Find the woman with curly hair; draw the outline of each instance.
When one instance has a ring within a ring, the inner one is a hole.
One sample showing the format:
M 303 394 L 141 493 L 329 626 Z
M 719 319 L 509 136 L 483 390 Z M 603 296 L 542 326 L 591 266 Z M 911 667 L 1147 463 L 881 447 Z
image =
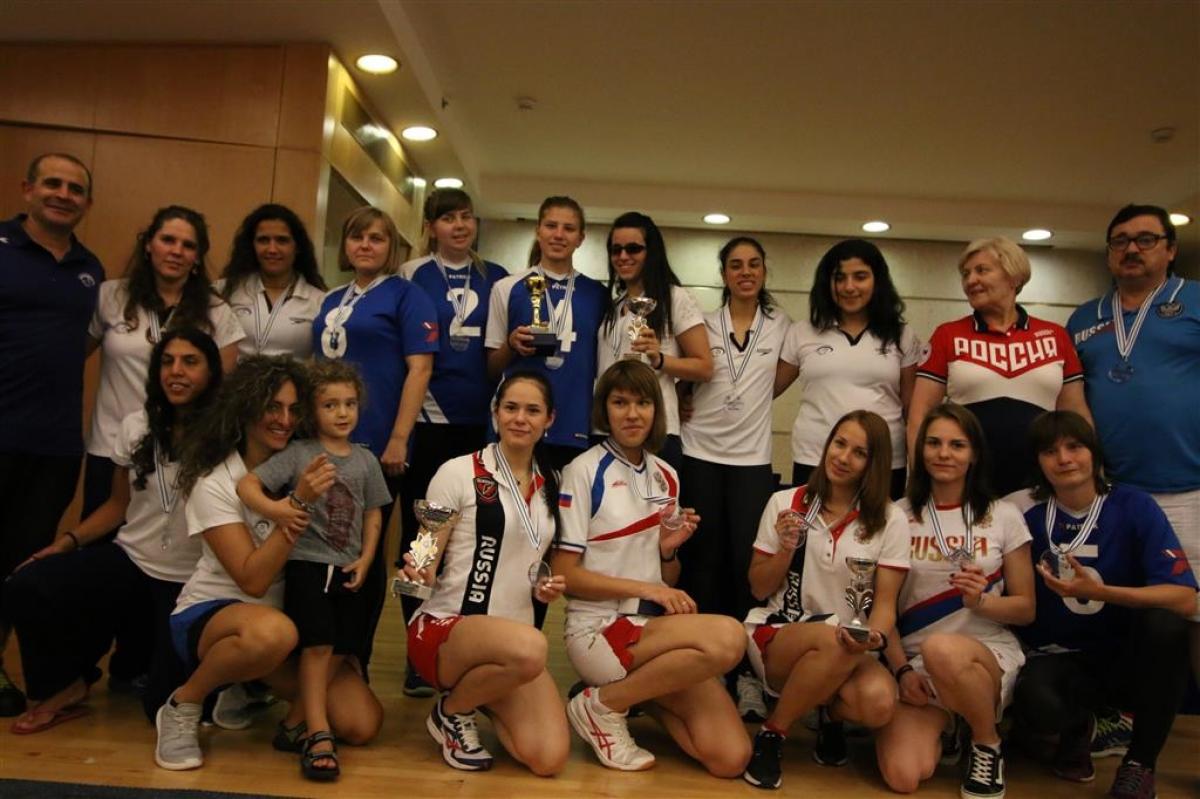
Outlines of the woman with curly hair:
M 283 356 L 249 356 L 229 376 L 218 399 L 191 432 L 182 456 L 178 490 L 186 499 L 187 535 L 202 540 L 200 560 L 180 595 L 170 622 L 172 642 L 190 675 L 159 708 L 156 717 L 158 736 L 155 759 L 160 767 L 171 770 L 197 769 L 204 762 L 197 735 L 203 701 L 218 686 L 264 678 L 281 696 L 296 696 L 296 666 L 287 660 L 299 641 L 296 627 L 282 611 L 283 571 L 298 535 L 290 529 L 277 526 L 246 508 L 236 496 L 237 481 L 287 445 L 308 402 L 309 384 L 303 364 Z M 382 709 L 361 678 L 356 662 L 348 658 L 328 685 L 328 719 L 335 735 L 349 744 L 363 743 L 375 736 L 382 721 Z M 328 487 L 337 472 L 332 464 L 315 458 L 289 493 L 300 509 L 312 504 Z M 298 748 L 298 740 L 276 741 L 277 747 Z
M 268 203 L 253 210 L 242 222 L 234 238 L 228 263 L 215 287 L 220 295 L 230 306 L 245 332 L 245 337 L 239 343 L 239 354 L 291 355 L 306 360 L 312 353 L 311 329 L 327 287 L 319 272 L 314 246 L 303 223 L 294 211 L 283 205 Z
M 102 351 L 99 386 L 88 440 L 84 482 L 83 515 L 88 516 L 107 499 L 112 481 L 114 447 L 125 417 L 139 409 L 145 400 L 144 384 L 151 350 L 166 329 L 191 326 L 210 334 L 220 351 L 223 370 L 229 372 L 237 358 L 237 342 L 245 336 L 229 306 L 212 292 L 204 261 L 209 249 L 208 227 L 203 215 L 187 207 L 173 205 L 159 209 L 146 229 L 140 232 L 123 279 L 103 282 L 95 313 L 89 328 L 88 353 L 99 347 Z
M 144 408 L 125 418 L 113 451 L 116 463 L 111 496 L 97 510 L 24 563 L 7 582 L 5 601 L 17 630 L 28 694 L 35 704 L 12 725 L 14 734 L 36 733 L 85 714 L 89 685 L 99 678 L 98 661 L 108 650 L 118 629 L 143 645 L 124 652 L 138 674 L 149 668 L 150 679 L 143 697 L 151 713 L 183 676 L 170 646 L 167 621 L 179 592 L 199 557 L 199 545 L 185 535 L 183 505 L 174 486 L 180 445 L 199 411 L 211 403 L 221 381 L 220 355 L 211 337 L 193 328 L 178 328 L 167 331 L 152 351 Z M 120 524 L 116 540 L 86 547 Z

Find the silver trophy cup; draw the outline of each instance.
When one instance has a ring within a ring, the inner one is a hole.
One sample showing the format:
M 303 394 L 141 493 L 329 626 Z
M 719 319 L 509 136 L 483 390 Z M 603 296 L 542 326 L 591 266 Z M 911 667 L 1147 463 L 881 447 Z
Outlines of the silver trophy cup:
M 420 529 L 409 550 L 413 566 L 418 569 L 428 568 L 437 558 L 437 535 L 457 522 L 459 514 L 457 510 L 422 499 L 414 501 L 414 513 L 420 524 Z M 431 585 L 409 579 L 401 574 L 392 579 L 392 595 L 405 595 L 427 600 L 432 594 L 433 589 Z
M 877 563 L 873 560 L 855 557 L 848 557 L 844 560 L 851 573 L 851 582 L 846 590 L 845 597 L 853 616 L 850 622 L 838 625 L 860 643 L 868 640 L 870 633 L 866 620 L 873 602 L 874 592 L 874 576 Z
M 628 330 L 628 335 L 631 343 L 637 340 L 643 330 L 648 326 L 646 319 L 654 310 L 657 304 L 655 299 L 644 296 L 630 297 L 627 301 L 627 306 L 631 314 L 630 324 Z M 648 362 L 648 357 L 643 353 L 631 352 L 626 354 L 623 358 Z

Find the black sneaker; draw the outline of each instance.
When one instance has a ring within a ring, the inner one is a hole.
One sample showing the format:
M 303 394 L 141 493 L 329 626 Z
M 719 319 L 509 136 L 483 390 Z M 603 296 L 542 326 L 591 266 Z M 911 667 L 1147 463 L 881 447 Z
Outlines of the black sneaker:
M 963 722 L 961 716 L 954 714 L 950 729 L 944 729 L 940 736 L 941 746 L 941 755 L 938 763 L 944 766 L 955 766 L 960 762 L 963 752 Z
M 987 745 L 972 743 L 968 752 L 968 760 L 966 772 L 961 785 L 960 794 L 963 799 L 1002 799 L 1005 794 L 1004 761 L 1000 750 Z
M 419 675 L 410 663 L 406 671 L 404 683 L 402 691 L 405 696 L 416 698 L 426 698 L 434 696 L 436 692 L 434 688 Z
M 1057 749 L 1054 756 L 1052 768 L 1054 774 L 1064 780 L 1081 783 L 1092 782 L 1095 778 L 1095 771 L 1091 755 L 1091 746 L 1095 725 L 1094 720 L 1090 716 L 1088 726 L 1081 732 L 1072 733 L 1068 732 L 1061 735 Z
M 1096 715 L 1096 722 L 1091 744 L 1091 757 L 1095 759 L 1126 754 L 1132 739 L 1132 720 L 1122 714 L 1114 708 L 1107 708 Z
M 10 680 L 4 669 L 0 666 L 0 717 L 10 717 L 17 716 L 25 712 L 27 708 L 26 696 Z
M 823 706 L 819 711 L 819 722 L 817 740 L 813 753 L 814 760 L 822 766 L 837 767 L 845 765 L 848 761 L 848 751 L 843 723 L 839 721 L 831 721 L 826 710 Z
M 762 728 L 755 736 L 752 757 L 743 774 L 744 780 L 755 787 L 766 789 L 778 789 L 781 783 L 781 768 L 783 735 Z

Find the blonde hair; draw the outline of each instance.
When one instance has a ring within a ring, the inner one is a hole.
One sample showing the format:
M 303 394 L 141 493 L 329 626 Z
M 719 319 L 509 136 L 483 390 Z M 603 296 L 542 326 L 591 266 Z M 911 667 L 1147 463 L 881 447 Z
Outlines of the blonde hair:
M 973 240 L 969 243 L 960 257 L 957 265 L 960 273 L 967 261 L 978 253 L 985 252 L 994 256 L 1002 269 L 1015 283 L 1015 291 L 1018 295 L 1031 278 L 1031 267 L 1028 257 L 1022 248 L 1014 242 L 1004 237 L 991 237 Z
M 383 268 L 383 274 L 393 275 L 398 272 L 400 264 L 400 237 L 399 232 L 393 220 L 383 212 L 371 206 L 365 206 L 350 213 L 343 224 L 338 254 L 338 266 L 341 271 L 354 271 L 346 254 L 345 244 L 349 237 L 360 233 L 377 221 L 381 221 L 389 238 L 389 247 L 388 256 Z

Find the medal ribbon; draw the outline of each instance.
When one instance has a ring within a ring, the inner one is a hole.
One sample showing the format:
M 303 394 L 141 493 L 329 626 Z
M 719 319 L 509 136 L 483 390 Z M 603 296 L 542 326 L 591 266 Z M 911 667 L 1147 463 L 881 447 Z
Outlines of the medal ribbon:
M 931 502 L 927 507 L 928 513 L 934 532 L 937 545 L 944 559 L 948 560 L 953 550 L 949 546 L 941 527 L 936 508 Z M 973 524 L 974 520 L 972 508 L 968 504 L 965 508 L 965 525 L 966 529 L 963 549 L 973 556 L 974 550 Z
M 261 353 L 268 340 L 272 328 L 284 304 L 292 298 L 299 278 L 294 278 L 285 294 L 271 309 L 265 324 L 262 323 L 259 299 L 260 294 L 266 299 L 265 289 L 259 276 L 255 276 L 256 289 L 253 293 L 253 300 L 252 305 L 255 324 L 255 353 Z
M 168 515 L 172 512 L 177 498 L 177 487 L 172 480 L 168 479 L 166 472 L 168 461 L 157 440 L 154 441 L 154 457 L 160 503 L 164 513 Z M 163 549 L 167 549 L 169 542 L 168 538 L 170 525 L 164 523 L 163 533 L 161 543 Z
M 168 327 L 173 316 L 177 306 L 173 306 L 170 310 L 165 321 L 160 324 L 157 311 L 148 309 L 147 314 L 149 318 L 149 323 L 151 339 L 151 344 L 157 344 L 161 339 L 162 329 Z
M 766 318 L 761 309 L 756 310 L 757 323 L 742 354 L 742 360 L 740 368 L 735 368 L 733 349 L 729 333 L 729 327 L 732 323 L 729 308 L 727 304 L 719 315 L 721 326 L 723 348 L 725 352 L 733 391 L 732 393 L 736 394 L 737 385 L 749 363 L 756 343 Z
M 566 292 L 563 300 L 565 306 L 561 315 L 556 316 L 554 303 L 551 297 L 551 278 L 547 277 L 540 265 L 533 268 L 542 276 L 546 286 L 544 298 L 551 323 L 556 337 L 560 343 L 560 351 L 567 319 L 571 306 L 575 284 L 575 280 L 578 273 L 572 269 L 567 280 Z
M 620 311 L 625 305 L 627 298 L 627 294 L 621 294 L 616 301 L 618 312 L 617 316 L 613 320 L 609 336 L 610 340 L 610 344 L 614 360 L 619 359 L 624 345 L 624 340 L 626 337 L 622 335 L 623 331 L 618 321 L 620 318 Z
M 498 443 L 493 445 L 495 459 L 505 485 L 515 496 L 519 517 L 529 539 L 535 550 L 540 550 L 540 520 L 532 517 L 530 508 L 527 504 L 515 476 Z M 532 466 L 531 481 L 535 486 L 540 474 L 535 461 Z
M 1132 326 L 1128 332 L 1125 328 L 1122 309 L 1118 290 L 1113 289 L 1111 302 L 1112 308 L 1114 332 L 1118 352 L 1123 361 L 1128 362 L 1131 354 L 1148 312 L 1154 301 L 1166 284 L 1165 280 L 1143 301 L 1139 307 Z
M 1062 556 L 1073 552 L 1083 545 L 1097 524 L 1101 511 L 1107 495 L 1099 494 L 1094 498 L 1085 517 L 1080 530 L 1066 547 L 1056 544 L 1053 540 L 1053 533 L 1057 512 L 1057 501 L 1052 498 L 1047 503 L 1045 522 L 1046 533 L 1048 544 L 1051 550 Z
M 639 469 L 624 456 L 614 439 L 611 436 L 604 441 L 603 446 L 615 459 L 626 467 L 630 474 L 630 479 L 637 495 L 646 501 L 661 506 L 669 504 L 672 500 L 671 496 L 655 495 L 651 489 L 651 465 L 648 458 L 644 456 L 641 481 L 638 480 Z
M 469 262 L 461 295 L 455 293 L 450 282 L 447 268 L 438 255 L 434 253 L 433 259 L 447 285 L 449 300 L 453 308 L 454 313 L 453 317 L 460 327 L 465 325 L 467 314 L 467 295 L 469 291 L 471 278 L 471 266 Z
M 339 303 L 332 328 L 340 333 L 344 328 L 344 320 L 349 317 L 357 303 L 370 291 L 385 280 L 389 275 L 378 275 L 370 284 L 360 290 L 354 282 L 350 283 Z

